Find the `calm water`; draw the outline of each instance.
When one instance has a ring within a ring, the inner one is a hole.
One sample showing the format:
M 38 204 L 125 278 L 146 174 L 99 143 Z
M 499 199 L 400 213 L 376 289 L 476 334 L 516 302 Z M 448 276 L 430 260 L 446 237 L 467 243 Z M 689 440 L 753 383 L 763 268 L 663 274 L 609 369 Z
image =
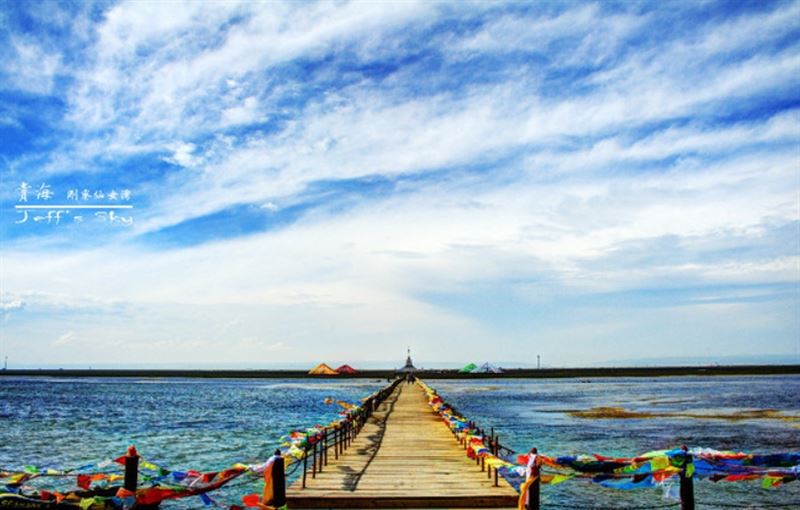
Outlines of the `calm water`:
M 355 401 L 385 384 L 382 380 L 321 381 L 317 380 L 247 380 L 29 379 L 0 379 L 0 467 L 17 469 L 24 465 L 68 468 L 121 455 L 129 444 L 135 444 L 146 459 L 173 469 L 217 470 L 238 462 L 250 463 L 265 459 L 278 443 L 279 437 L 294 428 L 329 422 L 336 417 L 337 408 L 323 404 L 324 397 Z M 600 379 L 588 383 L 571 380 L 522 380 L 428 381 L 464 414 L 486 428 L 494 427 L 504 444 L 523 452 L 534 445 L 547 454 L 596 453 L 625 456 L 682 444 L 758 452 L 800 451 L 800 422 L 781 420 L 732 421 L 716 419 L 670 418 L 588 420 L 570 416 L 566 411 L 616 405 L 629 410 L 672 413 L 693 412 L 729 414 L 744 409 L 775 409 L 800 416 L 800 377 L 780 377 Z M 544 501 L 579 508 L 594 506 L 663 505 L 662 490 L 621 492 L 573 480 L 558 486 L 542 488 Z M 718 502 L 763 504 L 800 501 L 800 482 L 767 491 L 752 483 L 725 484 L 702 481 L 696 484 L 697 501 L 713 505 Z M 242 494 L 261 491 L 258 480 L 245 480 L 213 495 L 222 504 L 238 503 Z M 165 508 L 182 509 L 202 507 L 198 498 L 164 504 Z
M 630 456 L 653 450 L 685 445 L 753 452 L 800 452 L 800 377 L 776 377 L 702 377 L 597 379 L 586 382 L 571 380 L 501 380 L 462 382 L 431 381 L 438 390 L 461 412 L 485 428 L 494 427 L 502 443 L 518 451 L 526 451 L 534 445 L 543 453 L 554 455 L 597 453 L 614 456 Z M 567 504 L 575 508 L 586 508 L 590 505 L 617 507 L 629 505 L 654 506 L 666 504 L 661 490 L 618 491 L 575 480 L 562 484 L 543 488 L 543 502 Z M 786 502 L 800 502 L 800 482 L 794 482 L 773 490 L 761 489 L 758 483 L 716 483 L 701 481 L 694 485 L 698 502 L 710 504 L 699 508 L 713 508 L 715 503 L 753 503 L 752 508 Z M 563 411 L 592 409 L 596 407 L 621 407 L 635 412 L 729 414 L 748 409 L 776 409 L 794 415 L 795 421 L 768 420 L 732 421 L 716 419 L 668 418 L 592 420 L 573 417 Z

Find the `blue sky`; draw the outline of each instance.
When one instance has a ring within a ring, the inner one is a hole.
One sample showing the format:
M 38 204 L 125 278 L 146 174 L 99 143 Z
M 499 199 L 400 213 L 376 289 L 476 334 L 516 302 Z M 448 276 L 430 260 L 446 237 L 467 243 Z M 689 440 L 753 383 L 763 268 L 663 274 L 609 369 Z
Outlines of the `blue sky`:
M 8 355 L 10 365 L 205 364 L 264 366 L 292 363 L 401 361 L 409 345 L 422 364 L 494 361 L 570 366 L 646 358 L 797 356 L 800 348 L 800 2 L 146 2 L 25 2 L 0 0 L 0 284 L 0 355 Z M 27 202 L 20 195 L 23 182 L 31 186 Z M 43 184 L 54 194 L 36 197 Z

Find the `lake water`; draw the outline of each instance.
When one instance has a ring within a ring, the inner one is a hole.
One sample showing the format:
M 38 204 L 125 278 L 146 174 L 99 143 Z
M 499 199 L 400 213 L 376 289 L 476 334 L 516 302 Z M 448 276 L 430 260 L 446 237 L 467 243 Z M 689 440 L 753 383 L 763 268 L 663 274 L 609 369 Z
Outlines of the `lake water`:
M 25 465 L 68 468 L 122 455 L 129 444 L 135 444 L 145 459 L 172 469 L 219 470 L 236 462 L 253 463 L 266 458 L 288 431 L 334 420 L 339 409 L 322 402 L 327 397 L 354 402 L 386 384 L 379 380 L 313 380 L 91 379 L 0 378 L 0 468 L 16 470 Z M 686 445 L 754 452 L 800 452 L 800 377 L 707 377 L 594 379 L 587 383 L 574 380 L 428 380 L 457 410 L 487 429 L 493 427 L 504 444 L 521 452 L 533 446 L 552 456 L 586 452 L 627 457 L 651 450 Z M 574 508 L 640 506 L 653 507 L 665 504 L 661 490 L 618 491 L 575 480 L 556 486 L 543 486 L 543 502 Z M 752 503 L 751 508 L 800 501 L 800 483 L 791 483 L 777 489 L 761 489 L 759 483 L 696 482 L 695 487 L 700 509 L 727 503 Z M 636 419 L 585 419 L 569 413 L 600 407 L 621 407 L 629 411 L 656 413 L 659 417 Z M 242 495 L 261 491 L 259 480 L 245 479 L 212 495 L 221 504 L 238 503 Z M 711 417 L 756 409 L 781 410 L 783 418 L 732 420 Z M 165 503 L 164 508 L 185 509 L 203 506 L 197 498 Z M 706 419 L 685 415 L 709 415 Z

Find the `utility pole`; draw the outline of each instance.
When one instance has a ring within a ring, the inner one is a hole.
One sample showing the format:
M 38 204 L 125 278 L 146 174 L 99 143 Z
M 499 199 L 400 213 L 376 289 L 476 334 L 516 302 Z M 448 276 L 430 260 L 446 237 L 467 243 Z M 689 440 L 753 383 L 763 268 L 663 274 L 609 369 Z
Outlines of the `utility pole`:
M 4 366 L 3 370 L 7 370 L 7 366 L 8 356 L 6 356 L 5 355 Z
M 537 354 L 537 370 L 540 369 L 540 355 Z

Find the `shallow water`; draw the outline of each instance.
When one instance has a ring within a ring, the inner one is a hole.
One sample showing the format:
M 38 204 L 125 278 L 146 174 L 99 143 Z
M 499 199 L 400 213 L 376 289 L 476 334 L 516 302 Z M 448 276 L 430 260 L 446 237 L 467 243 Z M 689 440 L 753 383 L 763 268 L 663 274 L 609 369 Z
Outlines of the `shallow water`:
M 312 380 L 86 379 L 4 378 L 0 380 L 0 468 L 17 469 L 25 465 L 67 468 L 119 456 L 133 442 L 146 459 L 172 469 L 218 470 L 239 462 L 250 463 L 265 459 L 277 445 L 280 437 L 294 428 L 329 422 L 336 417 L 339 408 L 322 403 L 326 397 L 355 401 L 385 384 L 385 380 Z M 754 452 L 800 451 L 798 421 L 763 419 L 739 421 L 669 417 L 646 419 L 587 419 L 571 416 L 567 411 L 616 406 L 639 412 L 678 413 L 729 413 L 750 409 L 776 409 L 794 416 L 800 415 L 800 377 L 701 377 L 576 380 L 485 380 L 427 381 L 461 412 L 487 429 L 493 426 L 503 444 L 522 452 L 535 445 L 546 454 L 597 453 L 626 456 L 682 444 Z M 662 490 L 616 491 L 576 480 L 543 489 L 543 501 L 580 509 L 596 505 L 614 508 L 637 504 L 645 507 L 663 505 Z M 700 480 L 696 485 L 697 501 L 713 505 L 719 503 L 754 503 L 753 509 L 762 504 L 800 501 L 800 482 L 767 490 L 754 483 L 714 483 Z M 222 504 L 237 504 L 243 494 L 261 491 L 258 479 L 246 479 L 213 495 Z M 202 507 L 197 497 L 164 504 L 164 508 L 182 509 Z
M 487 430 L 493 427 L 504 445 L 522 453 L 534 445 L 543 453 L 554 456 L 584 453 L 597 453 L 612 456 L 631 456 L 649 451 L 686 445 L 757 453 L 800 451 L 800 377 L 781 376 L 777 377 L 699 377 L 594 379 L 583 382 L 572 380 L 521 380 L 431 381 L 440 393 L 463 414 Z M 575 480 L 556 486 L 545 486 L 542 491 L 544 502 L 567 504 L 577 509 L 593 505 L 615 507 L 629 505 L 656 506 L 664 503 L 662 490 L 618 491 Z M 800 501 L 800 482 L 794 482 L 775 489 L 762 489 L 757 482 L 734 483 L 699 481 L 694 485 L 698 502 L 710 504 L 699 508 L 711 508 L 720 503 L 761 505 Z M 640 419 L 588 419 L 572 416 L 566 411 L 591 409 L 600 407 L 621 407 L 627 410 L 665 414 L 733 414 L 741 410 L 776 409 L 795 419 L 791 420 L 761 419 L 734 421 L 722 419 L 663 417 Z
M 18 470 L 25 465 L 66 469 L 121 456 L 129 444 L 135 444 L 144 459 L 170 469 L 212 471 L 227 468 L 237 462 L 254 463 L 264 461 L 279 444 L 279 438 L 293 429 L 328 423 L 337 418 L 340 407 L 323 403 L 325 397 L 354 402 L 384 386 L 385 380 L 351 380 L 334 382 L 317 380 L 215 380 L 189 379 L 46 379 L 42 378 L 12 379 L 1 378 L 0 383 L 0 468 Z M 222 504 L 241 503 L 241 495 L 261 491 L 261 482 L 255 478 L 236 480 L 236 486 L 217 491 L 212 496 Z M 165 503 L 164 508 L 198 508 L 204 505 L 196 497 L 181 501 Z M 37 481 L 37 485 L 44 487 L 59 481 L 51 478 Z

